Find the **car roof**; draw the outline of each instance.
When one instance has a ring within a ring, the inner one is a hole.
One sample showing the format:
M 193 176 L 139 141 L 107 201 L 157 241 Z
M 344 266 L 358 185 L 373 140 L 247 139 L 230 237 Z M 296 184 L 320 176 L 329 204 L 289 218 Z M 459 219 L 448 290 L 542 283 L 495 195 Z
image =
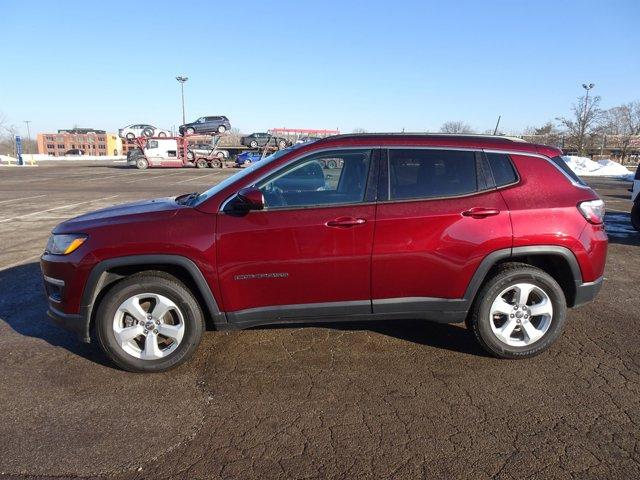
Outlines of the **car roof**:
M 538 153 L 552 157 L 563 153 L 560 149 L 551 146 L 529 143 L 517 137 L 490 135 L 463 134 L 427 133 L 364 133 L 362 134 L 349 134 L 335 135 L 320 139 L 313 143 L 314 147 L 345 146 L 370 145 L 374 144 L 382 147 L 401 146 L 433 146 L 489 149 Z

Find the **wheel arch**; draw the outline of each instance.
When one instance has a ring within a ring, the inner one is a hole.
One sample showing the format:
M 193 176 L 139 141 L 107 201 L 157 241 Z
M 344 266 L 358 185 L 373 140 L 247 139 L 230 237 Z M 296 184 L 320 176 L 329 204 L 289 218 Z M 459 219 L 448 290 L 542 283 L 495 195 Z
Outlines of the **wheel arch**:
M 220 311 L 218 304 L 208 284 L 201 271 L 193 261 L 183 256 L 166 254 L 146 254 L 112 258 L 104 260 L 93 267 L 85 285 L 81 300 L 81 313 L 87 320 L 87 330 L 86 335 L 88 339 L 94 322 L 95 313 L 98 305 L 111 286 L 120 280 L 130 275 L 145 271 L 159 271 L 167 273 L 179 279 L 192 291 L 204 312 L 208 329 L 214 329 L 217 325 L 226 323 L 226 315 Z
M 568 307 L 573 307 L 576 301 L 578 287 L 583 284 L 581 271 L 575 255 L 566 247 L 551 245 L 541 245 L 537 246 L 527 246 L 502 249 L 491 253 L 483 259 L 473 276 L 463 297 L 471 304 L 474 300 L 479 289 L 495 268 L 502 263 L 517 261 L 538 267 L 553 277 L 560 285 L 565 295 Z

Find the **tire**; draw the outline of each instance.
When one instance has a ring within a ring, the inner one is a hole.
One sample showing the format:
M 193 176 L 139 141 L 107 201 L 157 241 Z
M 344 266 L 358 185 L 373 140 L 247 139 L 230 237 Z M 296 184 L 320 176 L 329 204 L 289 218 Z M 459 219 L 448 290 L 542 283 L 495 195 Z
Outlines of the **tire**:
M 221 168 L 222 166 L 222 162 L 218 160 L 214 160 L 210 162 L 210 167 L 215 168 Z
M 220 159 L 224 159 L 225 158 L 225 154 L 222 152 L 217 152 L 216 156 Z
M 329 160 L 327 163 L 327 168 L 330 169 L 335 169 L 337 166 L 337 164 L 335 160 Z
M 130 132 L 125 135 L 127 136 L 125 136 L 127 140 L 134 140 L 136 137 L 134 133 Z
M 219 125 L 217 129 L 218 133 L 225 133 L 226 131 L 226 127 L 223 125 Z
M 194 296 L 186 286 L 174 277 L 163 272 L 150 271 L 134 274 L 120 281 L 108 290 L 101 302 L 96 313 L 95 325 L 98 342 L 105 353 L 116 365 L 125 370 L 133 372 L 161 372 L 173 368 L 187 360 L 193 353 L 199 343 L 205 327 L 202 311 Z M 126 302 L 137 298 L 141 308 L 138 321 L 128 312 Z M 140 332 L 135 338 L 123 341 L 119 340 L 116 328 L 131 328 L 132 334 Z M 149 318 L 157 305 L 171 306 L 160 319 Z M 175 339 L 162 335 L 163 330 L 170 335 L 177 335 Z M 154 340 L 156 349 L 152 348 Z
M 136 160 L 136 167 L 141 170 L 144 170 L 148 168 L 148 162 L 146 158 L 144 157 L 138 157 Z
M 191 161 L 195 158 L 195 156 L 194 152 L 190 151 L 188 151 L 187 154 L 187 159 Z
M 187 135 L 191 135 L 195 133 L 195 129 L 191 127 L 189 127 L 186 129 L 186 133 Z
M 278 143 L 278 149 L 281 150 L 286 148 L 287 146 L 287 142 L 283 140 L 280 140 Z
M 142 135 L 145 137 L 152 137 L 154 132 L 153 131 L 153 130 L 148 128 L 144 130 L 143 129 Z
M 467 321 L 467 326 L 481 347 L 496 357 L 511 359 L 528 358 L 539 354 L 551 346 L 563 331 L 566 319 L 566 300 L 562 289 L 555 279 L 540 269 L 526 264 L 513 262 L 501 265 L 483 285 L 477 295 Z M 515 286 L 519 284 L 524 286 L 523 290 L 531 286 L 532 290 L 528 295 L 529 303 L 518 305 L 515 297 L 520 290 Z M 545 315 L 529 315 L 534 311 L 546 311 Z M 502 294 L 505 301 L 498 300 Z M 539 306 L 536 310 L 529 308 Z M 497 313 L 504 310 L 505 314 Z M 506 334 L 510 329 L 512 333 Z
M 158 133 L 158 137 L 162 138 L 166 138 L 167 136 L 166 132 L 162 132 L 162 131 Z
M 636 231 L 640 231 L 640 203 L 634 203 L 630 215 L 631 224 Z
M 204 158 L 199 158 L 195 163 L 196 167 L 199 168 L 207 168 L 209 165 L 208 161 Z
M 250 147 L 253 148 L 257 148 L 258 146 L 258 142 L 254 140 L 250 142 Z

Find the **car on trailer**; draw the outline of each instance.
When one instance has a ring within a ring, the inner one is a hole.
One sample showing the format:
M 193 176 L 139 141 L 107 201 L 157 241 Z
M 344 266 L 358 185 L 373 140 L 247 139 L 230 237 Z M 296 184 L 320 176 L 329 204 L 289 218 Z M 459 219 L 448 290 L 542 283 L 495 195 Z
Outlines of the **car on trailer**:
M 134 124 L 121 128 L 118 132 L 120 138 L 131 140 L 141 137 L 158 137 L 162 138 L 171 136 L 171 132 L 165 129 L 161 129 L 149 124 Z
M 193 122 L 180 125 L 179 130 L 180 135 L 208 134 L 221 133 L 225 133 L 231 129 L 231 125 L 229 119 L 225 116 L 203 116 Z
M 256 148 L 268 146 L 276 147 L 281 150 L 292 144 L 286 138 L 278 137 L 266 132 L 256 132 L 246 136 L 242 137 L 240 141 L 242 145 L 252 148 Z

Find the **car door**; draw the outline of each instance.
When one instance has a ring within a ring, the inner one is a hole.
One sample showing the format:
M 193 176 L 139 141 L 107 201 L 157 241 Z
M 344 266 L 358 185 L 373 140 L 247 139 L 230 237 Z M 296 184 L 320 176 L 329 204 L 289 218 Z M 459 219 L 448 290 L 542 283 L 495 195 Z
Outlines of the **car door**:
M 393 148 L 386 152 L 383 184 L 387 190 L 378 206 L 372 263 L 372 301 L 374 313 L 395 313 L 446 309 L 452 299 L 462 299 L 472 276 L 485 256 L 492 252 L 512 245 L 512 234 L 509 211 L 500 193 L 496 188 L 487 161 L 482 152 L 463 150 L 406 148 Z
M 347 149 L 311 154 L 290 163 L 257 183 L 265 199 L 265 210 L 239 214 L 220 212 L 217 223 L 217 264 L 224 308 L 230 321 L 241 324 L 259 323 L 296 318 L 334 317 L 347 314 L 371 312 L 370 293 L 370 265 L 373 242 L 375 207 L 375 151 L 371 149 Z M 321 160 L 336 157 L 338 167 L 331 169 L 323 168 Z

